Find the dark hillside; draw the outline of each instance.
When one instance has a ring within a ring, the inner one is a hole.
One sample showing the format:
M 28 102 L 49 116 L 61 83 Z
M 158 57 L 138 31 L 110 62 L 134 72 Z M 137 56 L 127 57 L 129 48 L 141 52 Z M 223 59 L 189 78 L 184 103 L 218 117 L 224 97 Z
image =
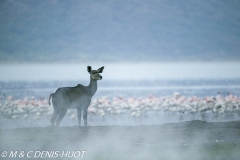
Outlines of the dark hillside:
M 217 1 L 213 0 L 193 1 L 189 0 L 181 1 L 160 1 L 156 0 L 148 1 L 141 0 L 121 1 L 114 1 L 110 0 L 102 1 L 76 1 L 72 0 L 68 1 L 55 0 L 47 1 L 31 1 L 27 0 L 17 1 L 10 1 L 2 0 L 0 3 L 0 62 L 7 62 L 76 62 L 89 60 L 94 61 L 157 61 L 208 60 L 206 61 L 224 60 L 240 60 L 240 2 L 236 0 L 228 1 Z

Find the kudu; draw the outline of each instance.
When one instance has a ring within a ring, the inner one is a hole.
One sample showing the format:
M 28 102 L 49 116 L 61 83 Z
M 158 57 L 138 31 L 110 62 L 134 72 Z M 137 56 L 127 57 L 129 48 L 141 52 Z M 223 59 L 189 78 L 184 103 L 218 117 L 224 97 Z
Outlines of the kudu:
M 50 100 L 52 96 L 52 102 L 54 110 L 53 116 L 52 117 L 50 121 L 51 122 L 51 126 L 54 126 L 55 120 L 56 122 L 56 126 L 58 126 L 65 115 L 69 107 L 70 108 L 76 108 L 78 113 L 77 115 L 78 119 L 78 126 L 81 126 L 81 114 L 82 110 L 83 112 L 84 125 L 87 126 L 87 111 L 91 101 L 91 99 L 97 90 L 97 80 L 101 80 L 102 79 L 102 75 L 98 74 L 103 72 L 104 66 L 100 68 L 97 70 L 92 70 L 91 66 L 87 66 L 87 71 L 89 72 L 90 76 L 90 83 L 88 86 L 84 86 L 80 84 L 74 87 L 66 87 L 58 88 L 55 93 L 50 94 L 49 99 L 49 105 L 51 105 Z

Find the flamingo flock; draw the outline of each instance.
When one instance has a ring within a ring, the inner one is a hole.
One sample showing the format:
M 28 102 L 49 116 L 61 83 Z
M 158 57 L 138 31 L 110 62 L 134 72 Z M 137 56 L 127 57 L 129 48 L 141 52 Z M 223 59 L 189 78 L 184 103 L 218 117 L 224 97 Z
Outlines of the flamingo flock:
M 168 96 L 158 97 L 154 96 L 140 97 L 127 97 L 119 96 L 111 98 L 107 96 L 103 96 L 98 98 L 93 99 L 89 107 L 88 111 L 90 116 L 88 117 L 91 119 L 95 116 L 99 117 L 103 120 L 111 117 L 115 118 L 119 117 L 124 114 L 129 116 L 134 120 L 136 120 L 146 116 L 149 113 L 157 113 L 161 112 L 165 114 L 174 114 L 178 113 L 182 115 L 193 115 L 200 113 L 203 117 L 205 113 L 210 113 L 217 117 L 221 117 L 221 115 L 227 114 L 231 116 L 234 114 L 238 116 L 238 119 L 240 119 L 240 99 L 238 96 L 228 93 L 228 95 L 224 97 L 219 93 L 216 97 L 212 96 L 201 98 L 195 96 L 189 97 L 184 96 L 177 92 L 175 92 L 172 96 Z M 21 100 L 16 100 L 11 96 L 7 96 L 3 102 L 3 98 L 0 98 L 0 108 L 1 116 L 7 119 L 15 121 L 20 118 L 24 119 L 25 121 L 33 124 L 37 124 L 39 120 L 44 117 L 50 119 L 53 113 L 53 107 L 49 105 L 47 100 L 43 98 L 37 100 L 33 97 L 29 98 L 25 98 Z M 66 115 L 74 122 L 77 118 L 77 114 L 75 110 L 69 109 Z M 159 116 L 158 113 L 154 115 Z

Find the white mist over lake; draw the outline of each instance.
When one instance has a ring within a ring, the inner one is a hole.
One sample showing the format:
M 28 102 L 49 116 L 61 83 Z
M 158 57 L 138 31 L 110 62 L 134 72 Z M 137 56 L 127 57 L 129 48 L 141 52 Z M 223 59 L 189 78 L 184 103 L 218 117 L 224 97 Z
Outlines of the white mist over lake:
M 89 80 L 89 75 L 87 71 L 87 66 L 90 65 L 93 69 L 97 69 L 101 67 L 101 66 L 105 66 L 103 73 L 101 75 L 103 76 L 103 80 L 159 80 L 170 79 L 234 79 L 240 78 L 240 63 L 234 62 L 228 62 L 200 63 L 202 62 L 194 63 L 175 63 L 121 63 L 116 64 L 112 63 L 105 63 L 71 64 L 1 64 L 0 67 L 1 76 L 0 77 L 0 81 L 32 81 L 71 80 Z

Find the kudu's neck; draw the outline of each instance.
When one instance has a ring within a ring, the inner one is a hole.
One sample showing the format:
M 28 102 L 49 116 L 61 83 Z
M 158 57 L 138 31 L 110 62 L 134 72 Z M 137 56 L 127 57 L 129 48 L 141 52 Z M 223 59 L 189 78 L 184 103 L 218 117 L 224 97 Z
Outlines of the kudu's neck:
M 87 87 L 92 97 L 96 92 L 97 90 L 97 80 L 94 80 L 90 74 L 90 83 Z

